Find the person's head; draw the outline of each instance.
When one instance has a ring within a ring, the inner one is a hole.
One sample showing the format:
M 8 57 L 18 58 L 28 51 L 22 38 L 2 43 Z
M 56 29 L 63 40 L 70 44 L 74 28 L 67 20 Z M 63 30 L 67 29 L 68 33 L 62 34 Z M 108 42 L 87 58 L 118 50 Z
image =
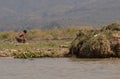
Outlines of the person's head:
M 27 30 L 23 30 L 24 33 L 27 33 Z

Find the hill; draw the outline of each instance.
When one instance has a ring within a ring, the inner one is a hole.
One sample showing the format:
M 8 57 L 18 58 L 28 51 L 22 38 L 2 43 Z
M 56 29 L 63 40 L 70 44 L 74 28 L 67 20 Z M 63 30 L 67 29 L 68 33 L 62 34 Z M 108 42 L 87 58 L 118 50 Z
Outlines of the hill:
M 42 28 L 49 28 L 57 26 L 59 27 L 66 26 L 72 26 L 89 25 L 98 26 L 102 24 L 106 24 L 111 22 L 118 21 L 120 20 L 120 15 L 119 17 L 120 9 L 119 11 L 120 5 L 120 0 L 0 0 L 0 29 L 1 31 L 6 30 L 18 30 L 23 29 Z

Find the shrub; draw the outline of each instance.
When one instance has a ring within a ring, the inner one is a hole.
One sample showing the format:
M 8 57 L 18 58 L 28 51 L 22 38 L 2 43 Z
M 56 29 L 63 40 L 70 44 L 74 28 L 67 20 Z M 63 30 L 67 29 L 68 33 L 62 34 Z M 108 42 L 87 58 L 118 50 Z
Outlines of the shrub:
M 113 53 L 111 51 L 110 47 L 110 43 L 108 39 L 107 40 L 106 35 L 102 34 L 98 34 L 100 35 L 96 35 L 88 40 L 83 44 L 81 50 L 80 48 L 80 53 L 81 57 L 92 57 L 96 58 L 97 56 L 97 58 L 102 57 L 109 57 L 113 55 Z
M 76 38 L 75 38 L 71 44 L 70 50 L 69 54 L 74 55 L 76 55 L 78 57 L 95 58 L 99 58 L 114 57 L 120 57 L 120 23 L 113 23 L 107 26 L 105 26 L 99 31 L 100 30 L 95 31 L 97 30 L 82 30 L 78 32 L 80 33 L 78 33 Z

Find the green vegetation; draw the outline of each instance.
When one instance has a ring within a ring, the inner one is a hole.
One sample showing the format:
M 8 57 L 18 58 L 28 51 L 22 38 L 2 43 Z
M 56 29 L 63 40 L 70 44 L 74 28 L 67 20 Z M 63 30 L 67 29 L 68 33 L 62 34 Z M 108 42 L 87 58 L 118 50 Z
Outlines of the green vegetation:
M 15 40 L 15 38 L 16 32 L 10 31 L 4 32 L 0 32 L 0 57 L 5 57 L 24 58 L 33 58 L 52 57 L 63 57 L 71 55 L 76 55 L 77 57 L 84 58 L 101 58 L 116 57 L 120 57 L 120 24 L 118 23 L 112 23 L 112 24 L 105 26 L 101 28 L 83 27 L 73 27 L 59 28 L 55 27 L 54 29 L 38 29 L 28 30 L 27 37 L 27 43 L 17 43 Z M 76 35 L 76 39 L 75 37 Z
M 17 32 L 7 31 L 4 32 L 0 32 L 0 56 L 2 57 L 6 57 L 23 58 L 33 58 L 50 57 L 64 57 L 64 55 L 68 53 L 68 49 L 72 40 L 78 31 L 80 29 L 84 29 L 80 27 L 73 28 L 75 27 L 59 28 L 55 27 L 54 29 L 42 29 L 44 30 L 38 29 L 28 30 L 28 32 L 26 36 L 28 37 L 26 37 L 27 39 L 27 43 L 23 44 L 25 43 L 17 43 L 15 40 L 15 36 Z
M 34 58 L 49 57 L 64 57 L 64 55 L 68 53 L 68 48 L 69 44 L 70 46 L 71 40 L 54 40 L 48 41 L 44 40 L 44 41 L 25 43 L 26 44 L 22 43 L 18 43 L 6 42 L 1 42 L 0 47 L 0 57 L 7 57 L 22 58 Z M 63 46 L 67 46 L 68 47 L 61 47 Z
M 95 30 L 97 29 L 91 30 L 91 29 L 83 31 L 84 30 L 79 31 L 79 33 L 78 33 L 76 38 L 75 39 L 72 43 L 70 49 L 70 54 L 74 55 L 72 54 L 74 54 L 78 57 L 87 58 L 101 58 L 116 57 L 120 57 L 120 23 L 112 23 L 112 24 L 105 26 L 101 29 L 99 30 Z

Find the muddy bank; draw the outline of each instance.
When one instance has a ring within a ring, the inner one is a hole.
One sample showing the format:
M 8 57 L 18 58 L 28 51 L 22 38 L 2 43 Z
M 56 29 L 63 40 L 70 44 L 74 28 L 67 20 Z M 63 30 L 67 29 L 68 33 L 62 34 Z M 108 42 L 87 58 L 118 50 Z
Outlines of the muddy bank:
M 28 49 L 22 50 L 24 49 L 17 49 L 19 50 L 15 49 L 5 49 L 0 51 L 0 58 L 4 58 L 2 57 L 7 58 L 36 58 L 51 57 L 65 57 L 65 56 L 69 51 L 68 46 L 63 46 L 65 45 L 61 46 L 58 48 L 36 48 Z
M 5 42 L 1 42 L 0 47 L 0 57 L 6 57 L 21 58 L 36 58 L 51 57 L 64 57 L 69 51 L 69 47 L 72 40 L 50 40 L 48 41 L 45 40 L 41 41 L 30 41 L 30 42 L 28 41 L 27 43 L 23 43 L 9 42 L 10 41 Z

